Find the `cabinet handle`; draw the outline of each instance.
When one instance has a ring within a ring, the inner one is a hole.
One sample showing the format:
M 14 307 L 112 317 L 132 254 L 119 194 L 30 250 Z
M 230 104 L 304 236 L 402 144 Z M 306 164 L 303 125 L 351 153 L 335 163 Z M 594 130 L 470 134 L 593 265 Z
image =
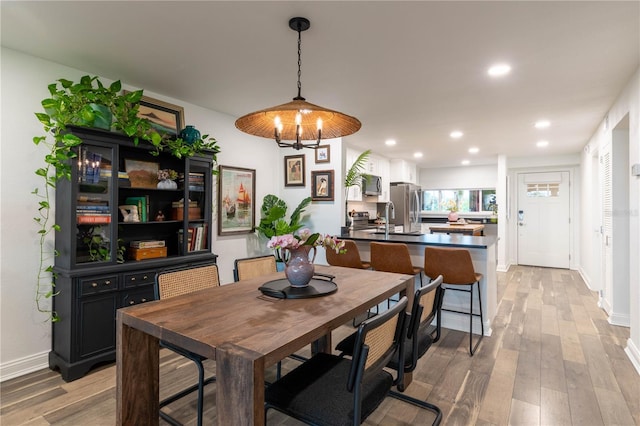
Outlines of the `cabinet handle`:
M 135 303 L 133 300 L 129 302 L 130 305 L 134 305 Z
M 111 283 L 111 281 L 110 280 L 106 280 L 105 283 L 105 285 L 110 285 Z
M 144 298 L 142 299 L 141 300 L 142 304 L 143 303 L 147 301 L 147 300 L 148 299 Z
M 145 280 L 149 279 L 147 278 L 149 277 L 145 275 L 143 278 Z
M 131 281 L 135 281 L 136 279 L 137 278 L 133 277 L 132 276 Z
M 94 282 L 90 285 L 95 288 L 96 287 L 99 285 L 95 282 Z

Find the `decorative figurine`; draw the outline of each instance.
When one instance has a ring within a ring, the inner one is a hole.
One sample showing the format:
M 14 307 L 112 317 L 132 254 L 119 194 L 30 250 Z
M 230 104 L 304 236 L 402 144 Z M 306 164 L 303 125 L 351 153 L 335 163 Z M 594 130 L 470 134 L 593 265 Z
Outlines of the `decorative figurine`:
M 164 221 L 165 219 L 165 217 L 162 211 L 159 211 L 156 217 L 155 216 L 155 221 Z

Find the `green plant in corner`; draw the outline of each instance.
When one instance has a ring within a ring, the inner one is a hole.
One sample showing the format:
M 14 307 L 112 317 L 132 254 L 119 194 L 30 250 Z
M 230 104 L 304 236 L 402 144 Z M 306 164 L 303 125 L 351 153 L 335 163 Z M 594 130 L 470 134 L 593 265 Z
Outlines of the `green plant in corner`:
M 306 208 L 311 202 L 311 197 L 304 198 L 294 210 L 290 216 L 288 222 L 285 218 L 287 213 L 287 206 L 285 201 L 272 194 L 268 194 L 263 198 L 263 202 L 261 208 L 261 217 L 259 225 L 255 229 L 260 235 L 264 236 L 268 240 L 275 236 L 280 236 L 288 234 L 292 234 L 303 227 L 302 214 Z M 281 261 L 280 252 L 276 250 L 277 261 Z
M 366 150 L 360 154 L 345 174 L 344 184 L 345 188 L 345 206 L 346 220 L 345 224 L 348 226 L 349 221 L 348 204 L 348 189 L 355 186 L 362 187 L 362 180 L 367 176 L 364 172 L 366 163 L 371 153 L 371 150 Z

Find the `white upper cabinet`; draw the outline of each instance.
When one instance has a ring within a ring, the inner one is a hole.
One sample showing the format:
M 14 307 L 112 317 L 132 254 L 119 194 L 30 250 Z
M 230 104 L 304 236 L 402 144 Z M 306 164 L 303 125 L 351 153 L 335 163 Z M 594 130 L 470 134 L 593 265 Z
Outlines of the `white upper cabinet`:
M 413 163 L 408 162 L 404 160 L 390 160 L 390 182 L 404 182 L 417 184 L 418 180 L 417 171 L 417 166 Z

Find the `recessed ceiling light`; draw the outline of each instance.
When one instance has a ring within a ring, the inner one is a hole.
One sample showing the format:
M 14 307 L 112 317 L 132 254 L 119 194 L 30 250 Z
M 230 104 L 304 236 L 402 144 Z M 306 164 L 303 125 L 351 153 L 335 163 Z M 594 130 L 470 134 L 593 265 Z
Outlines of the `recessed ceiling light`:
M 469 165 L 470 163 L 470 161 L 468 160 L 462 160 L 461 163 L 463 165 Z
M 472 154 L 475 154 L 479 152 L 479 148 L 475 147 L 470 147 L 472 148 L 469 148 L 468 152 Z
M 539 129 L 546 128 L 550 126 L 550 122 L 547 120 L 540 120 L 536 122 L 534 126 Z
M 396 145 L 396 141 L 393 139 L 389 139 L 385 141 L 385 144 L 388 146 L 394 146 Z
M 461 131 L 459 131 L 455 130 L 457 131 L 453 131 L 450 133 L 450 137 L 455 139 L 460 138 L 463 136 L 463 132 Z
M 423 157 L 423 153 L 421 152 L 416 152 L 413 154 L 414 158 L 421 158 Z
M 540 148 L 547 147 L 549 144 L 549 142 L 545 140 L 541 140 L 536 143 L 536 146 Z
M 488 74 L 493 77 L 498 77 L 503 76 L 507 74 L 511 71 L 511 66 L 507 64 L 498 64 L 491 66 L 488 70 Z

